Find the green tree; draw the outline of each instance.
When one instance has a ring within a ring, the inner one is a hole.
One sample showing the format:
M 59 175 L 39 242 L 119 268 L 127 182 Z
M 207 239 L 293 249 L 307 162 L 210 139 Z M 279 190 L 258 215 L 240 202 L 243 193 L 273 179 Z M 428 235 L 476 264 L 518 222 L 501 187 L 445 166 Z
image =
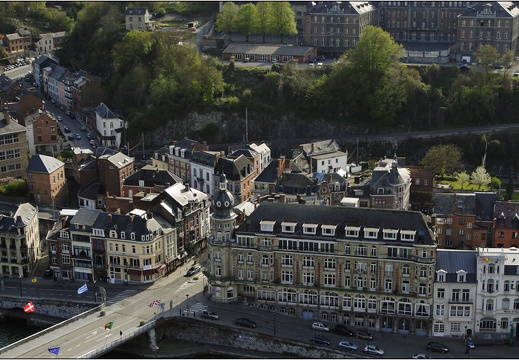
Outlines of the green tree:
M 279 2 L 275 1 L 277 2 L 272 2 L 270 21 L 271 19 L 270 25 L 271 33 L 276 36 L 280 36 L 281 42 L 283 44 L 283 35 L 292 35 L 297 34 L 295 15 L 293 11 L 290 6 L 290 2 Z
M 470 175 L 468 175 L 465 171 L 460 173 L 455 173 L 455 176 L 458 182 L 460 182 L 461 186 L 461 189 L 463 189 L 465 183 L 469 183 L 470 181 Z
M 236 27 L 237 31 L 246 36 L 246 42 L 250 41 L 249 40 L 249 36 L 254 33 L 257 29 L 258 25 L 258 16 L 256 8 L 253 4 L 249 3 L 241 6 L 238 11 L 236 21 Z
M 508 182 L 506 189 L 506 199 L 504 200 L 513 200 L 514 190 L 514 180 L 513 176 L 511 176 Z
M 486 83 L 489 79 L 489 74 L 491 66 L 500 65 L 500 56 L 496 49 L 493 45 L 487 44 L 485 45 L 481 45 L 478 50 L 474 51 L 474 57 L 479 66 L 481 66 L 484 70 Z
M 14 179 L 9 182 L 6 187 L 5 190 L 4 194 L 7 196 L 23 196 L 27 195 L 29 189 L 26 181 L 22 179 Z
M 433 170 L 442 178 L 447 174 L 451 174 L 457 171 L 461 168 L 461 152 L 460 148 L 453 144 L 446 144 L 444 145 L 436 145 L 430 148 L 422 159 L 421 163 L 425 168 Z
M 272 14 L 272 2 L 265 1 L 260 1 L 256 3 L 257 19 L 257 31 L 262 34 L 263 38 L 262 42 L 265 43 L 266 34 L 270 31 L 270 23 L 272 22 L 271 18 Z
M 500 179 L 496 177 L 492 177 L 491 180 L 491 188 L 495 190 L 499 190 L 501 186 L 501 182 L 502 183 Z
M 481 186 L 486 186 L 490 184 L 491 182 L 491 177 L 488 173 L 484 167 L 480 166 L 476 168 L 476 169 L 471 175 L 471 182 L 477 185 L 481 188 Z
M 232 41 L 232 32 L 236 30 L 236 22 L 238 11 L 238 6 L 232 2 L 225 2 L 221 10 L 217 15 L 216 20 L 216 27 L 217 31 L 224 33 L 229 33 L 229 40 Z

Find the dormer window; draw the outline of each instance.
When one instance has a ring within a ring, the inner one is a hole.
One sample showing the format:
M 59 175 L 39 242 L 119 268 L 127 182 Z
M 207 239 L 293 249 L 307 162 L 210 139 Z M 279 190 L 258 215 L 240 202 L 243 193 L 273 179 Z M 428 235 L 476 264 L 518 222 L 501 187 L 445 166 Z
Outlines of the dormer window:
M 275 223 L 275 221 L 267 220 L 262 220 L 260 223 L 261 231 L 269 232 L 273 232 L 273 228 Z
M 293 234 L 295 231 L 295 227 L 297 223 L 293 222 L 282 222 L 282 232 L 285 233 L 289 233 Z
M 460 271 L 457 271 L 457 282 L 466 282 L 466 271 L 462 270 L 458 270 Z
M 436 272 L 437 276 L 437 282 L 445 282 L 446 280 L 446 274 L 447 272 L 445 270 L 441 269 Z
M 413 242 L 415 238 L 416 231 L 414 230 L 402 230 L 400 231 L 401 237 L 401 241 L 404 241 Z
M 375 228 L 365 227 L 364 230 L 364 237 L 367 239 L 377 239 L 378 237 L 379 228 Z
M 346 225 L 345 230 L 346 237 L 352 237 L 357 238 L 359 237 L 360 227 L 347 226 Z
M 133 231 L 130 235 L 131 240 L 135 240 L 135 234 Z
M 383 239 L 386 240 L 391 240 L 395 241 L 397 239 L 398 229 L 383 229 Z
M 318 224 L 313 224 L 309 223 L 307 224 L 303 224 L 303 234 L 310 235 L 315 235 Z
M 144 180 L 139 180 L 139 185 L 140 187 L 144 187 Z
M 112 238 L 117 238 L 117 232 L 114 230 L 110 230 L 110 234 L 109 237 Z
M 323 237 L 324 236 L 335 236 L 336 226 L 337 225 L 322 225 L 321 227 Z
M 60 237 L 63 238 L 68 238 L 66 239 L 70 238 L 69 236 L 69 232 L 65 230 L 61 230 L 60 233 Z

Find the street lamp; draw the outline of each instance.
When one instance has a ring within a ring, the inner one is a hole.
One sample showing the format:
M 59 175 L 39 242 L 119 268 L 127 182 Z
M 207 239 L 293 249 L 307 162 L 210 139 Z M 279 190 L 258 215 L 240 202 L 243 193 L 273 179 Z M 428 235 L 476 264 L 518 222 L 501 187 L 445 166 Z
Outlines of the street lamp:
M 189 298 L 189 294 L 186 294 L 186 306 L 188 313 L 189 311 L 189 304 L 188 300 Z
M 21 279 L 22 281 L 22 276 L 19 277 L 20 292 L 20 296 L 21 298 L 23 297 L 22 288 L 22 283 Z

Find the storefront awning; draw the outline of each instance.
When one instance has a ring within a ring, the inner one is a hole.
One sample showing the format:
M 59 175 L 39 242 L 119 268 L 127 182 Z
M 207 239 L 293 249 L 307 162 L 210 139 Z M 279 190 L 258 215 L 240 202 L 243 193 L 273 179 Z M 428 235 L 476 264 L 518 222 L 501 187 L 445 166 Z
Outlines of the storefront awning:
M 159 273 L 165 270 L 166 269 L 166 265 L 164 264 L 155 270 L 157 271 L 155 272 Z

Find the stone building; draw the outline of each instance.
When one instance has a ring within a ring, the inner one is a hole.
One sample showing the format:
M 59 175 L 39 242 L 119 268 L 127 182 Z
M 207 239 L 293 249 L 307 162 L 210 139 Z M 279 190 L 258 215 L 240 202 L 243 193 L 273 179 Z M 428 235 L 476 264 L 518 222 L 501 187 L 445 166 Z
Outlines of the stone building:
M 213 228 L 209 242 L 207 272 L 212 301 L 231 302 L 242 296 L 248 303 L 277 312 L 306 319 L 348 324 L 373 330 L 406 334 L 430 335 L 432 331 L 433 311 L 432 305 L 436 250 L 433 233 L 428 226 L 424 215 L 418 212 L 274 203 L 260 203 L 251 215 L 235 229 L 236 218 L 232 210 L 232 195 L 225 187 L 226 178 L 222 176 L 218 193 L 213 200 L 214 212 L 211 219 Z
M 0 179 L 12 177 L 13 178 L 24 178 L 26 175 L 26 171 L 28 163 L 27 130 L 25 127 L 19 124 L 12 118 L 8 112 L 0 113 Z

